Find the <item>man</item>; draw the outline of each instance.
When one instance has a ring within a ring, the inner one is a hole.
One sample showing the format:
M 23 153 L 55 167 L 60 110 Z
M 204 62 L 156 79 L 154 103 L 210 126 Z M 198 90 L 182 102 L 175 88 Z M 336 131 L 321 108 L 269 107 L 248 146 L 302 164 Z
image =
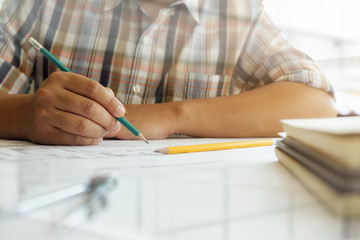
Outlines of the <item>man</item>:
M 182 134 L 198 137 L 260 137 L 275 136 L 281 129 L 280 118 L 331 117 L 337 115 L 334 107 L 333 90 L 311 59 L 288 44 L 266 16 L 261 0 L 139 0 L 15 0 L 5 2 L 1 14 L 0 53 L 0 138 L 27 139 L 37 143 L 79 145 L 97 144 L 107 137 L 125 139 L 134 138 L 125 128 L 121 128 L 115 117 L 124 116 L 149 139 L 165 138 L 173 134 Z M 29 37 L 34 37 L 75 73 L 62 73 L 26 42 Z M 36 93 L 28 94 L 31 80 L 35 82 Z

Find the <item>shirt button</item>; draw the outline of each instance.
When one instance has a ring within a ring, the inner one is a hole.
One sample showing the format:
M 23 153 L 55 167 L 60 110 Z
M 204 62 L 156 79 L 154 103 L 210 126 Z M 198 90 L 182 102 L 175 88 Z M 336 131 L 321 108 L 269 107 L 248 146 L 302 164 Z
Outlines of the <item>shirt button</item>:
M 133 86 L 132 89 L 134 93 L 139 93 L 141 91 L 141 87 L 137 84 Z
M 150 38 L 146 36 L 143 38 L 143 44 L 147 45 L 148 44 L 150 43 Z
M 168 13 L 168 9 L 161 9 L 160 11 L 160 15 L 164 16 L 164 15 Z

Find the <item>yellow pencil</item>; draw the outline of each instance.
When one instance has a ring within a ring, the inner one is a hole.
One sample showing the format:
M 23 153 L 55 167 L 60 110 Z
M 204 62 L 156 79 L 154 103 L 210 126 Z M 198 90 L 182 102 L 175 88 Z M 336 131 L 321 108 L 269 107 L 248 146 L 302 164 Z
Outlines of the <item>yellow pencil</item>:
M 244 141 L 236 142 L 214 143 L 208 144 L 190 145 L 180 146 L 168 147 L 155 150 L 154 152 L 157 152 L 167 154 L 187 153 L 196 152 L 211 151 L 222 150 L 238 148 L 246 148 L 253 147 L 266 146 L 275 145 L 278 140 L 279 142 L 279 139 L 261 139 L 263 140 L 258 140 Z

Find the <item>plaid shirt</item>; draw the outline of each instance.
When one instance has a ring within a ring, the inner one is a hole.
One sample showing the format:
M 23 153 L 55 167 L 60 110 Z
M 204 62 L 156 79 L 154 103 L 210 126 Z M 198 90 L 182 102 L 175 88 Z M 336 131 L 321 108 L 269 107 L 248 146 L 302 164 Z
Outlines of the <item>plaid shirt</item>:
M 275 82 L 287 81 L 300 82 L 333 93 L 333 89 L 322 74 L 317 65 L 306 55 L 290 46 L 271 22 L 263 10 L 262 0 L 180 0 L 161 10 L 157 19 L 153 22 L 135 0 L 9 0 L 4 2 L 1 14 L 0 51 L 0 90 L 9 93 L 28 93 L 30 82 L 35 81 L 35 89 L 52 73 L 59 70 L 26 42 L 31 35 L 41 43 L 72 71 L 86 76 L 112 89 L 120 100 L 126 104 L 154 103 L 189 99 L 232 95 Z

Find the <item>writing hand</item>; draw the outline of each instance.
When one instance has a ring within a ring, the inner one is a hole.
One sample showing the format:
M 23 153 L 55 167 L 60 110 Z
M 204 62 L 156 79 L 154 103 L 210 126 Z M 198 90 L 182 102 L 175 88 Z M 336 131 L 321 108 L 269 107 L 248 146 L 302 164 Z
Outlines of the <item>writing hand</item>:
M 113 93 L 97 82 L 83 76 L 74 73 L 60 72 L 55 72 L 50 75 L 36 92 L 30 100 L 26 117 L 27 119 L 28 139 L 34 142 L 46 144 L 77 145 L 91 145 L 100 143 L 105 135 L 110 132 L 119 132 L 121 125 L 114 117 L 122 117 L 125 112 L 123 105 L 115 98 Z

